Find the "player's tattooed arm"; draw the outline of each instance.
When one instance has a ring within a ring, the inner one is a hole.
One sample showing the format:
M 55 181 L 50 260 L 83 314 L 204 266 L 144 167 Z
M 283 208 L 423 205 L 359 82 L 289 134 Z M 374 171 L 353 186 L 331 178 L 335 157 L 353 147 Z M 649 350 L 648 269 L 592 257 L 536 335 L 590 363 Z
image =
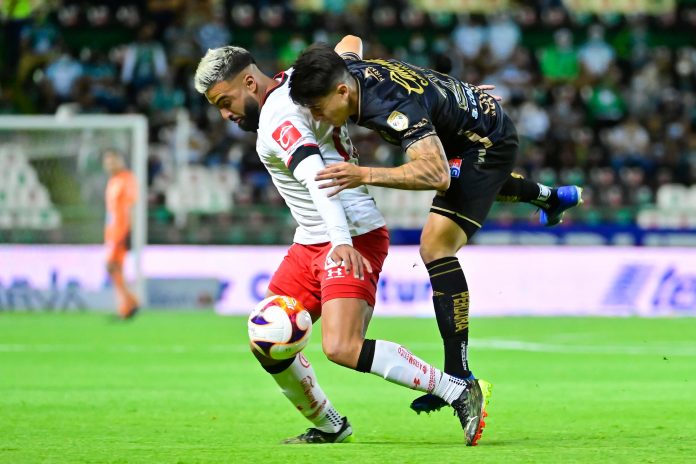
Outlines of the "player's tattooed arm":
M 346 57 L 353 58 L 362 59 L 363 53 L 363 47 L 361 38 L 353 35 L 347 35 L 342 38 L 342 40 L 335 46 L 334 51 L 338 54 Z
M 330 165 L 318 172 L 316 181 L 325 181 L 319 188 L 334 188 L 328 195 L 332 196 L 347 188 L 354 188 L 364 184 L 410 190 L 447 190 L 450 182 L 449 166 L 440 140 L 436 135 L 430 135 L 419 140 L 411 145 L 407 150 L 408 162 L 400 166 L 391 168 L 363 167 L 344 162 Z
M 409 161 L 401 166 L 393 168 L 367 168 L 368 184 L 387 187 L 412 190 L 436 190 L 443 191 L 449 189 L 450 179 L 450 171 L 444 150 L 438 135 L 430 135 L 419 140 L 410 145 L 406 151 Z

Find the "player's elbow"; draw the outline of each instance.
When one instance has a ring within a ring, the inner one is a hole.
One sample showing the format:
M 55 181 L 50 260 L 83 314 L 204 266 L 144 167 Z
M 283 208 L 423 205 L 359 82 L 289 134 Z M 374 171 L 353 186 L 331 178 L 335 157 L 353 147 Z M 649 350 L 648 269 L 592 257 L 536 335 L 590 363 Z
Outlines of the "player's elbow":
M 449 189 L 450 183 L 450 176 L 448 171 L 444 173 L 440 173 L 436 182 L 434 186 L 434 189 L 440 191 L 445 191 Z
M 435 170 L 432 177 L 432 181 L 431 185 L 433 189 L 440 191 L 444 191 L 448 189 L 450 185 L 450 172 L 447 164 L 442 164 Z

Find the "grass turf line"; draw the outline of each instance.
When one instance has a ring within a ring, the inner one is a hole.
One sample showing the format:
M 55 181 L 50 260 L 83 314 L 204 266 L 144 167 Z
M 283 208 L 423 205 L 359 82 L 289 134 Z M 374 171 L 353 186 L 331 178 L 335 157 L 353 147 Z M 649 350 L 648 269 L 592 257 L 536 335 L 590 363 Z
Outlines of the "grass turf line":
M 318 329 L 306 353 L 315 366 L 320 382 L 336 407 L 350 418 L 355 432 L 355 443 L 341 445 L 279 446 L 280 439 L 300 433 L 308 426 L 246 350 L 246 318 L 221 317 L 208 313 L 145 313 L 129 323 L 116 323 L 103 314 L 0 314 L 0 463 L 99 463 L 308 462 L 385 463 L 462 462 L 471 458 L 483 463 L 696 462 L 696 349 L 692 334 L 696 333 L 696 319 L 473 318 L 471 358 L 475 374 L 491 381 L 495 387 L 486 430 L 479 446 L 465 449 L 459 424 L 449 411 L 417 416 L 407 406 L 417 393 L 365 374 L 356 373 L 327 362 L 320 350 Z M 400 342 L 428 361 L 441 365 L 442 353 L 434 319 L 374 319 L 368 336 Z

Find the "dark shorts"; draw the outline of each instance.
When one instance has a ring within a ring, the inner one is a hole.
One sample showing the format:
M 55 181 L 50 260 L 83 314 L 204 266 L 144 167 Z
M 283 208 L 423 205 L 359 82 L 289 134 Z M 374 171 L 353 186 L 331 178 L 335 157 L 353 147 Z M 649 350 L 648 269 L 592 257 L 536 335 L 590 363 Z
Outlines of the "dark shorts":
M 449 190 L 442 192 L 438 192 L 432 203 L 430 211 L 449 218 L 459 225 L 464 231 L 469 239 L 483 224 L 498 193 L 503 185 L 509 178 L 513 168 L 518 149 L 518 139 L 516 130 L 510 118 L 504 113 L 503 135 L 487 149 L 484 143 L 477 144 L 477 146 L 463 153 L 461 157 L 450 159 L 451 178 Z

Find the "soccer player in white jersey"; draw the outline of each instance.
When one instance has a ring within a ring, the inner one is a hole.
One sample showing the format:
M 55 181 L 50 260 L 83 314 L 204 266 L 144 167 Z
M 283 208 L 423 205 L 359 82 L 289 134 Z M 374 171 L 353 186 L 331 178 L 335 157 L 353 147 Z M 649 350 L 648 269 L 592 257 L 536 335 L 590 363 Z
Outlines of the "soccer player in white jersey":
M 362 372 L 369 372 L 399 385 L 437 395 L 453 406 L 463 427 L 467 445 L 475 445 L 483 424 L 481 391 L 466 381 L 452 377 L 415 356 L 403 346 L 389 341 L 364 339 L 373 310 L 378 277 L 388 250 L 389 238 L 384 220 L 364 186 L 343 191 L 330 199 L 314 177 L 328 164 L 356 160 L 345 126 L 336 128 L 328 124 L 314 121 L 309 111 L 294 104 L 290 98 L 288 83 L 292 68 L 271 78 L 259 70 L 249 52 L 240 47 L 226 46 L 209 50 L 199 63 L 195 76 L 195 88 L 218 108 L 223 119 L 235 122 L 244 130 L 257 132 L 257 152 L 298 224 L 293 243 L 270 281 L 267 295 L 286 295 L 296 298 L 308 309 L 315 321 L 322 315 L 322 347 L 328 359 L 343 366 Z M 271 360 L 252 349 L 263 368 L 272 375 L 283 393 L 314 426 L 286 443 L 315 443 L 342 442 L 351 438 L 352 430 L 347 418 L 336 411 L 318 383 L 312 366 L 302 353 L 286 361 Z

